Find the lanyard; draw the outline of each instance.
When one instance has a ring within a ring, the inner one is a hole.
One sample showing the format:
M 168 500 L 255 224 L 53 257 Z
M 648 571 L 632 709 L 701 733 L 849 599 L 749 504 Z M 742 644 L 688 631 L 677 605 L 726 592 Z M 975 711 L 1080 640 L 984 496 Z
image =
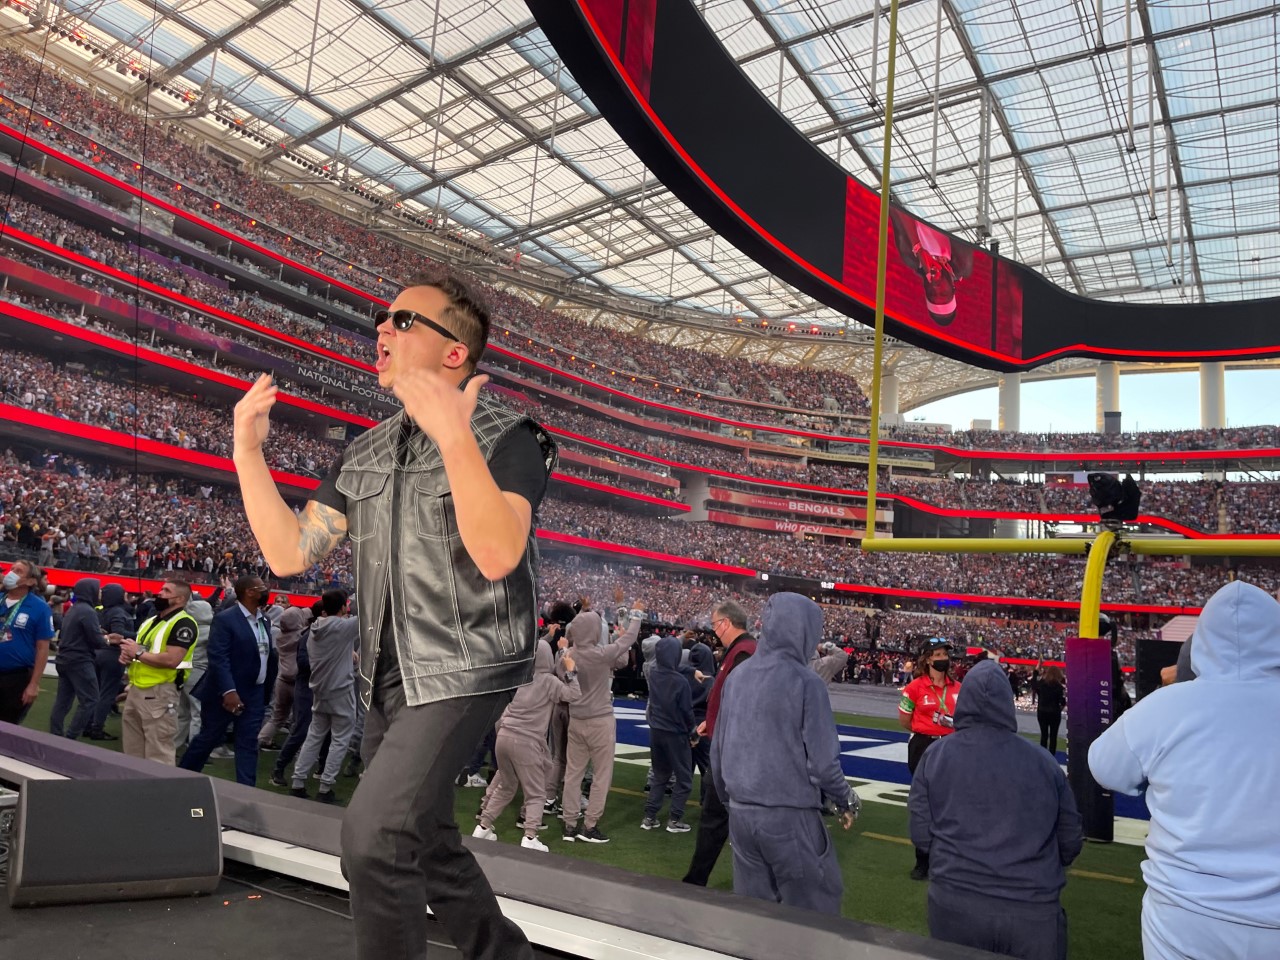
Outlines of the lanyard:
M 941 695 L 939 698 L 940 702 L 940 712 L 944 714 L 949 714 L 949 707 L 947 703 L 947 691 L 949 685 L 946 678 L 944 678 Z M 936 692 L 938 689 L 937 685 L 930 679 L 931 688 Z
M 4 625 L 4 631 L 9 633 L 25 598 L 25 597 L 15 603 L 9 613 Z

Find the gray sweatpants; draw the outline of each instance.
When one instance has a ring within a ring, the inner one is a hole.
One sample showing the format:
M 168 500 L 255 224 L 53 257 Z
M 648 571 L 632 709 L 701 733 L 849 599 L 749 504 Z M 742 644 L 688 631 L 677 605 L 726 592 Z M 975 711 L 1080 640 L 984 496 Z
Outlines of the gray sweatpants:
M 314 702 L 310 726 L 305 740 L 295 762 L 292 784 L 295 789 L 304 787 L 317 761 L 326 735 L 331 734 L 331 741 L 324 768 L 320 776 L 321 788 L 332 791 L 355 730 L 355 698 L 353 690 L 347 692 L 345 699 L 330 699 Z
M 550 754 L 544 742 L 499 731 L 496 740 L 495 750 L 498 764 L 498 770 L 487 790 L 483 801 L 480 824 L 488 830 L 514 798 L 518 787 L 524 794 L 523 815 L 525 836 L 536 836 L 541 825 L 546 794 L 547 772 L 551 764 Z
M 565 779 L 567 755 L 567 736 L 569 717 L 568 704 L 555 704 L 553 708 L 549 730 L 549 737 L 551 761 L 546 789 L 546 796 L 551 799 L 557 796 Z
M 616 717 L 611 713 L 605 716 L 586 719 L 570 718 L 568 729 L 566 769 L 562 799 L 564 823 L 575 828 L 579 819 L 579 800 L 582 781 L 588 762 L 593 766 L 593 778 L 583 826 L 588 830 L 597 825 L 602 818 L 612 778 L 616 738 Z
M 733 889 L 737 894 L 840 916 L 843 891 L 843 882 L 833 843 L 819 810 L 784 807 L 772 808 L 731 804 L 729 808 L 729 832 L 733 855 Z

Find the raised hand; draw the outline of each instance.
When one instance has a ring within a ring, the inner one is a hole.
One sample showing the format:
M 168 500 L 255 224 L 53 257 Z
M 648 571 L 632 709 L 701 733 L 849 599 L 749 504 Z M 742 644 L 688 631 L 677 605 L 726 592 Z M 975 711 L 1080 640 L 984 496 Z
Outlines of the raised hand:
M 476 407 L 480 391 L 490 378 L 483 375 L 473 377 L 461 391 L 438 373 L 421 368 L 416 368 L 397 375 L 391 390 L 404 406 L 406 414 L 438 445 L 444 446 L 463 437 L 471 435 L 470 421 Z
M 276 401 L 279 390 L 270 374 L 263 374 L 235 405 L 233 417 L 233 434 L 235 453 L 249 453 L 260 451 L 269 434 L 270 427 L 269 414 Z

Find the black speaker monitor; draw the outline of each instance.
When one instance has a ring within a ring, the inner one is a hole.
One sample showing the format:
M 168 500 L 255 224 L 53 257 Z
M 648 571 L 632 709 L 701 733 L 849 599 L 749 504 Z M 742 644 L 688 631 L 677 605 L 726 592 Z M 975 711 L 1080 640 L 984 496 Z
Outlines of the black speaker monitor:
M 1139 638 L 1136 642 L 1135 684 L 1139 700 L 1161 687 L 1161 672 L 1164 668 L 1175 665 L 1182 646 L 1180 642 L 1151 638 Z
M 212 892 L 219 883 L 222 866 L 221 832 L 213 785 L 206 776 L 108 780 L 28 780 L 21 789 L 9 865 L 8 896 L 12 907 L 197 895 Z

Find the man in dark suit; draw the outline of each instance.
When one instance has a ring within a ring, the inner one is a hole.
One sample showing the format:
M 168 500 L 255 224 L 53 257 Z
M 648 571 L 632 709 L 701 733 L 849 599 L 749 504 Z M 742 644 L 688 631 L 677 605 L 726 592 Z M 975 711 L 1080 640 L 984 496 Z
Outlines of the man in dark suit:
M 261 577 L 250 575 L 239 578 L 234 585 L 236 603 L 219 613 L 212 622 L 208 643 L 208 669 L 193 693 L 202 701 L 201 731 L 182 757 L 179 767 L 200 772 L 212 751 L 224 741 L 229 723 L 234 725 L 236 780 L 252 787 L 256 784 L 258 737 L 265 715 L 268 691 L 273 690 L 277 668 L 277 654 L 271 641 L 271 624 L 261 611 L 268 591 Z

